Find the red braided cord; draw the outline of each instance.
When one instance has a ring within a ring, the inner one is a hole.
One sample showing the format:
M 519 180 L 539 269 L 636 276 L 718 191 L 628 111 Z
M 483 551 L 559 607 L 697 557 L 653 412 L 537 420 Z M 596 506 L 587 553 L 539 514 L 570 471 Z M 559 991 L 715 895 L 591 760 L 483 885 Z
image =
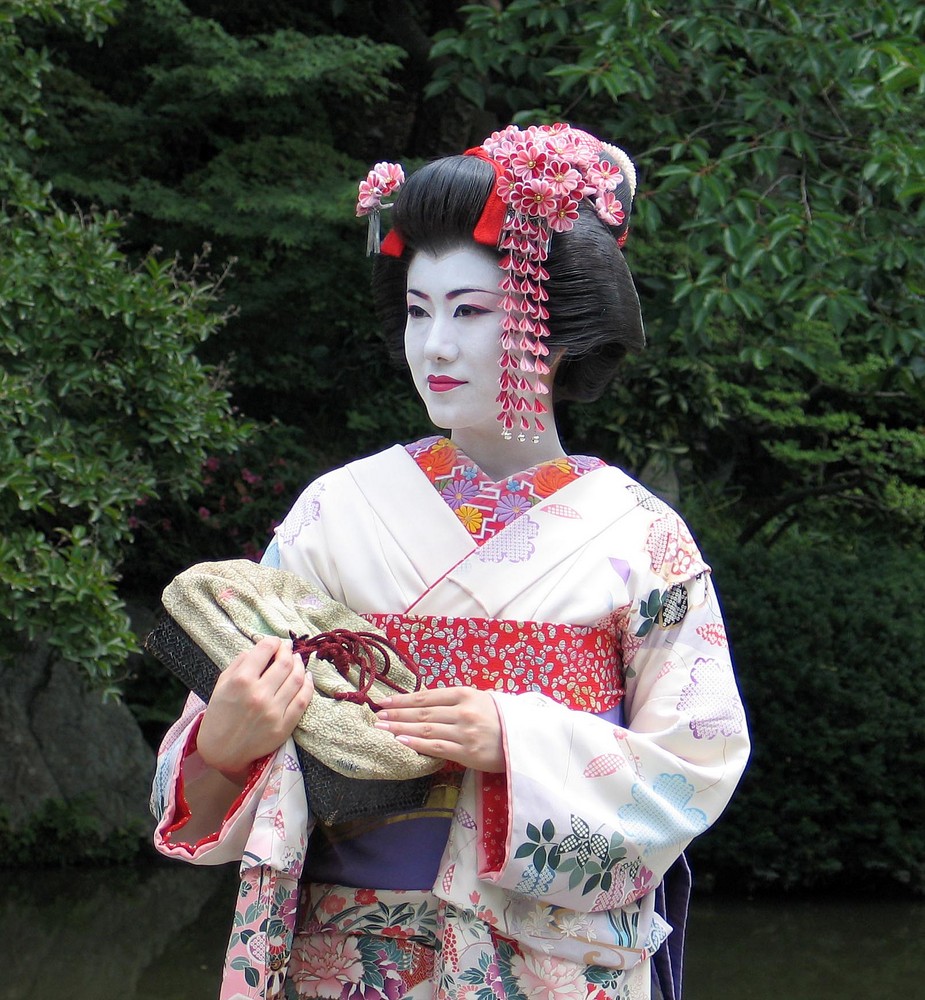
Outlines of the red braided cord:
M 399 693 L 406 693 L 403 688 L 391 681 L 387 676 L 391 666 L 390 653 L 397 657 L 411 672 L 415 679 L 414 691 L 419 690 L 421 682 L 415 663 L 381 636 L 368 632 L 355 632 L 345 629 L 335 629 L 312 636 L 297 636 L 290 631 L 294 651 L 306 659 L 313 655 L 334 665 L 340 675 L 350 682 L 349 670 L 355 666 L 358 671 L 357 692 L 330 693 L 331 698 L 367 705 L 375 712 L 381 707 L 368 696 L 374 682 L 378 680 Z

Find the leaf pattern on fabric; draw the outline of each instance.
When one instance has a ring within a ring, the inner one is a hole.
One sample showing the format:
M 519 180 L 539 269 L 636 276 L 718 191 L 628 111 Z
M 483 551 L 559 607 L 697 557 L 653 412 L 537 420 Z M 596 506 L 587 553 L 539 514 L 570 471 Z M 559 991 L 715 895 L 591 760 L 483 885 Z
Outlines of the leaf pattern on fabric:
M 584 776 L 590 778 L 606 776 L 612 774 L 626 766 L 626 760 L 623 756 L 615 754 L 603 754 L 595 757 L 586 765 L 583 772 Z

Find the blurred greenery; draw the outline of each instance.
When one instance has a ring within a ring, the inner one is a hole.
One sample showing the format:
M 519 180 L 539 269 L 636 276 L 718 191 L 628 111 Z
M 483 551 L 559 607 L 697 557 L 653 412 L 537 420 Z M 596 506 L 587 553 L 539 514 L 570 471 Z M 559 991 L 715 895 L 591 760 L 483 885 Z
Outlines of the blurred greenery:
M 866 897 L 904 889 L 925 892 L 925 827 L 915 819 L 925 814 L 925 786 L 915 777 L 925 772 L 925 730 L 920 709 L 925 702 L 925 672 L 922 668 L 925 609 L 910 581 L 925 581 L 925 553 L 918 547 L 901 547 L 881 532 L 839 539 L 800 528 L 769 548 L 756 541 L 744 546 L 711 532 L 707 547 L 720 587 L 738 674 L 754 738 L 753 754 L 746 776 L 723 817 L 709 835 L 695 841 L 690 850 L 696 870 L 726 888 L 806 890 L 841 887 Z

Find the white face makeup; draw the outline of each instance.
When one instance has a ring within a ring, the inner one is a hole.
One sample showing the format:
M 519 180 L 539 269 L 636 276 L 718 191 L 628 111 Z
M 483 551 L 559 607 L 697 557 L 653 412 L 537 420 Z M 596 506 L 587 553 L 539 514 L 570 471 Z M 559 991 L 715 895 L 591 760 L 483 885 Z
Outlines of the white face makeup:
M 405 353 L 415 386 L 427 408 L 430 419 L 438 427 L 452 431 L 474 430 L 500 436 L 498 413 L 500 338 L 503 313 L 499 305 L 502 295 L 498 285 L 504 275 L 490 251 L 474 246 L 458 249 L 438 258 L 418 252 L 409 266 L 407 295 L 408 313 L 405 332 Z
M 500 280 L 505 276 L 492 252 L 472 244 L 437 257 L 418 251 L 409 266 L 407 286 L 408 315 L 405 331 L 405 354 L 415 386 L 425 404 L 432 423 L 450 432 L 451 439 L 496 482 L 540 463 L 564 455 L 551 413 L 539 443 L 503 439 L 498 419 L 502 319 Z

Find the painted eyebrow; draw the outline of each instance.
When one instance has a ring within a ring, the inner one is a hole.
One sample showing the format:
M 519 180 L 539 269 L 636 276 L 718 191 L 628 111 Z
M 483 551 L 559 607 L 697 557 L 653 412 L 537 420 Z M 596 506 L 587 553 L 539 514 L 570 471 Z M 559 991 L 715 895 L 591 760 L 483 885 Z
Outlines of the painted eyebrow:
M 464 295 L 473 293 L 492 294 L 501 295 L 501 289 L 465 288 L 457 289 L 447 293 L 446 298 L 452 300 Z M 407 288 L 407 294 L 416 296 L 429 301 L 431 297 L 422 292 L 412 288 Z

